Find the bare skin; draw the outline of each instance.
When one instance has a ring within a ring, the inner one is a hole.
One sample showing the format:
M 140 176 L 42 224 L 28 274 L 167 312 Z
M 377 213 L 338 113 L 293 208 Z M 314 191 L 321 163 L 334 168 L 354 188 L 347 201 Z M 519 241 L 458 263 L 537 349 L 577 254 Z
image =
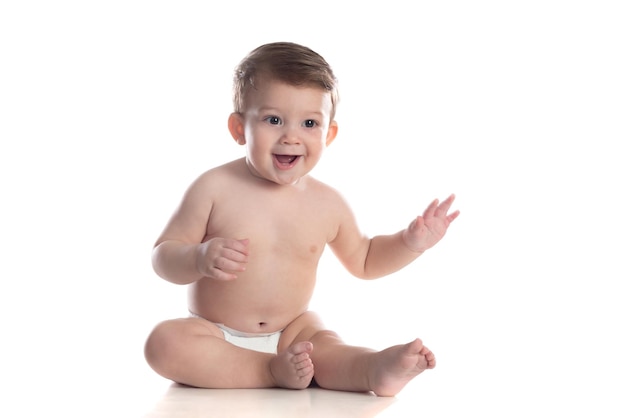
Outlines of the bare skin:
M 413 378 L 425 370 L 435 367 L 435 356 L 418 340 L 381 351 L 347 345 L 334 332 L 327 330 L 317 315 L 307 310 L 315 284 L 318 262 L 327 244 L 350 273 L 362 279 L 373 279 L 393 273 L 410 263 L 441 239 L 458 212 L 448 213 L 454 199 L 452 195 L 441 203 L 436 200 L 403 230 L 391 235 L 369 238 L 360 231 L 350 208 L 338 192 L 308 175 L 337 134 L 337 124 L 330 119 L 330 101 L 328 92 L 310 87 L 296 87 L 267 79 L 252 93 L 245 113 L 230 115 L 229 128 L 233 138 L 247 149 L 247 157 L 207 171 L 192 184 L 155 245 L 153 263 L 156 273 L 170 282 L 188 285 L 190 311 L 199 317 L 166 321 L 155 327 L 146 344 L 146 359 L 159 374 L 180 383 L 206 388 L 244 388 L 277 387 L 300 389 L 308 387 L 313 378 L 323 388 L 352 391 L 372 391 L 381 396 L 394 396 Z M 247 333 L 269 333 L 282 330 L 277 355 L 246 350 L 228 343 L 216 322 Z

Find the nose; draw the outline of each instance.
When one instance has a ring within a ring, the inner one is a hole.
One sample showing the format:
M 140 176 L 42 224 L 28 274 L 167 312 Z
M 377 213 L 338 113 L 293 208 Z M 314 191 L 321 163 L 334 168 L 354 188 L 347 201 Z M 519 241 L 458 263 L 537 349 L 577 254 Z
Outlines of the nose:
M 289 126 L 285 126 L 285 128 L 283 132 L 280 140 L 281 144 L 300 144 L 300 139 L 298 133 L 298 131 L 296 127 Z

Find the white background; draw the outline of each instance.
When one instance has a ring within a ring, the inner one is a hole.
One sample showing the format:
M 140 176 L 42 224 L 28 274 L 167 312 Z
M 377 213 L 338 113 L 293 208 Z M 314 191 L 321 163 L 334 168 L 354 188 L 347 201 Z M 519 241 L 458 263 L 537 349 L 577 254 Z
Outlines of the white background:
M 461 215 L 438 246 L 401 272 L 372 283 L 350 277 L 327 251 L 322 261 L 317 292 L 311 306 L 349 342 L 382 348 L 419 337 L 438 355 L 438 369 L 412 382 L 424 399 L 415 414 L 427 416 L 548 416 L 574 412 L 589 416 L 624 416 L 626 387 L 624 279 L 625 194 L 624 141 L 626 137 L 626 15 L 615 1 L 460 1 L 411 3 L 362 1 L 350 7 L 336 1 L 199 2 L 133 1 L 83 2 L 6 1 L 0 5 L 0 234 L 0 360 L 2 397 L 26 408 L 55 409 L 120 402 L 120 394 L 106 391 L 123 381 L 140 391 L 164 382 L 144 364 L 142 348 L 146 335 L 159 320 L 186 315 L 185 290 L 155 277 L 150 264 L 151 247 L 188 184 L 204 170 L 244 155 L 227 133 L 232 69 L 247 52 L 265 42 L 284 40 L 302 43 L 322 54 L 331 63 L 340 81 L 339 135 L 313 174 L 344 192 L 367 234 L 392 233 L 404 227 L 433 200 L 455 192 Z

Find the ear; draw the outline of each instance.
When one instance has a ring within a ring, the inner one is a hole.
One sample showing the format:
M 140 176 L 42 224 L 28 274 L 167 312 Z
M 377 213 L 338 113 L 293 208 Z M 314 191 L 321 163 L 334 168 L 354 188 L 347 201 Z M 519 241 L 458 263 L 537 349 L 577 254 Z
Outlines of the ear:
M 337 122 L 333 120 L 330 124 L 327 134 L 326 139 L 326 145 L 327 147 L 333 142 L 337 135 L 338 130 L 338 126 Z
M 243 116 L 239 113 L 233 112 L 235 113 L 231 113 L 228 119 L 228 128 L 233 138 L 239 145 L 243 145 L 246 143 L 245 136 L 244 123 Z

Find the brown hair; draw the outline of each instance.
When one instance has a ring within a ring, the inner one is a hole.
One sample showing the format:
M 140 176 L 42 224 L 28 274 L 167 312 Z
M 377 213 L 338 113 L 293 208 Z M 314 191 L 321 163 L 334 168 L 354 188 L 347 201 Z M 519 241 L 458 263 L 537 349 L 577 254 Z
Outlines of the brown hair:
M 233 96 L 234 111 L 241 113 L 245 110 L 245 99 L 250 88 L 255 88 L 255 82 L 264 78 L 280 81 L 295 86 L 307 86 L 316 87 L 328 91 L 331 95 L 332 108 L 331 113 L 331 119 L 334 119 L 338 98 L 337 81 L 329 65 L 322 56 L 304 46 L 288 42 L 277 42 L 263 45 L 250 52 L 237 66 L 234 73 Z

